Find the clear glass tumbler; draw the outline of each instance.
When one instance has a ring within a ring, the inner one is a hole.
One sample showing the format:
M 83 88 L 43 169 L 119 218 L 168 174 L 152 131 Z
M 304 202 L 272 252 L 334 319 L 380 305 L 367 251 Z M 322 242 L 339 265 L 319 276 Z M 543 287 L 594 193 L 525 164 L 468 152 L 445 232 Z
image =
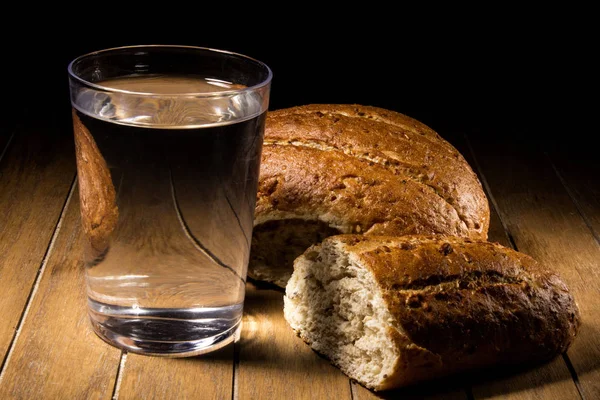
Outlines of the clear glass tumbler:
M 252 231 L 259 167 L 272 74 L 267 64 L 243 55 L 214 49 L 185 46 L 150 45 L 106 49 L 78 57 L 68 65 L 81 214 L 89 313 L 94 331 L 108 343 L 135 353 L 176 357 L 191 356 L 215 350 L 231 342 L 238 336 L 243 309 L 247 267 Z

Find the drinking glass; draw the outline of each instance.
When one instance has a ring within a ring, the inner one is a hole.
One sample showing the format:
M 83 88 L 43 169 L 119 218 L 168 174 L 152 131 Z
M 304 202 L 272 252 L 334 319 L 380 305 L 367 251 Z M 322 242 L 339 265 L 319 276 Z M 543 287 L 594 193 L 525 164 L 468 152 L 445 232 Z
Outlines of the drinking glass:
M 238 337 L 244 302 L 246 274 L 250 247 L 266 112 L 268 108 L 272 72 L 265 63 L 239 53 L 200 47 L 165 45 L 142 45 L 107 49 L 83 55 L 73 60 L 68 67 L 76 157 L 81 222 L 84 239 L 83 255 L 88 299 L 88 311 L 94 332 L 110 344 L 136 353 L 175 357 L 193 356 L 221 348 Z

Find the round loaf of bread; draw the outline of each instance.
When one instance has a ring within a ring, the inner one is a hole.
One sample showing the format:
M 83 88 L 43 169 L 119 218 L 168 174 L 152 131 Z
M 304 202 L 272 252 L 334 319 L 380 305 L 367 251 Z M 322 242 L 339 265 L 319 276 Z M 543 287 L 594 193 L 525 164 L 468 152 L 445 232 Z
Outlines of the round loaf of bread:
M 566 351 L 576 336 L 581 322 L 578 307 L 564 282 L 554 273 L 526 255 L 495 243 L 452 237 L 431 237 L 421 236 L 387 237 L 356 235 L 340 235 L 326 238 L 321 244 L 313 246 L 296 260 L 293 274 L 287 285 L 284 300 L 284 316 L 292 328 L 316 351 L 326 356 L 347 375 L 370 389 L 386 390 L 470 369 L 499 364 L 539 363 Z
M 272 111 L 267 116 L 248 276 L 257 280 L 269 281 L 284 288 L 292 272 L 294 259 L 310 246 L 333 234 L 354 233 L 369 235 L 445 234 L 476 239 L 486 239 L 489 225 L 489 205 L 478 178 L 464 158 L 453 146 L 424 124 L 398 112 L 369 106 L 334 104 L 330 105 L 307 105 Z

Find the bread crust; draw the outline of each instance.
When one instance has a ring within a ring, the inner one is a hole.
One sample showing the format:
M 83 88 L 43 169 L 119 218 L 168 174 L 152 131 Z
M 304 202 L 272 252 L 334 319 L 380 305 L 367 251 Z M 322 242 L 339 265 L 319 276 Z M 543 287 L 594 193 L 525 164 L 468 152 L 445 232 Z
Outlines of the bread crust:
M 558 275 L 535 261 L 532 257 L 495 243 L 445 236 L 370 237 L 355 235 L 339 235 L 324 240 L 337 242 L 362 266 L 370 270 L 378 285 L 388 309 L 395 321 L 390 334 L 401 355 L 392 374 L 377 386 L 375 390 L 385 390 L 473 368 L 498 364 L 532 363 L 547 360 L 567 350 L 577 334 L 581 323 L 578 307 L 568 288 Z
M 414 181 L 399 178 L 389 173 L 385 167 L 375 164 L 365 168 L 363 161 L 335 152 L 325 152 L 310 148 L 303 149 L 300 157 L 296 149 L 290 146 L 268 146 L 263 149 L 263 160 L 256 216 L 257 223 L 261 223 L 273 217 L 278 218 L 283 213 L 303 218 L 323 221 L 345 233 L 380 234 L 391 232 L 397 234 L 445 232 L 456 235 L 470 235 L 470 231 L 457 215 L 456 210 L 441 198 Z M 282 170 L 282 164 L 287 168 Z
M 489 205 L 478 178 L 461 154 L 448 142 L 427 126 L 416 120 L 400 113 L 372 106 L 336 104 L 313 104 L 272 111 L 267 117 L 260 181 L 265 187 L 272 183 L 275 176 L 280 176 L 279 183 L 287 179 L 294 180 L 297 189 L 296 198 L 289 198 L 287 191 L 264 191 L 259 194 L 259 199 L 264 198 L 257 210 L 258 221 L 271 211 L 279 209 L 278 203 L 285 200 L 288 207 L 295 205 L 289 201 L 293 199 L 298 207 L 302 207 L 307 196 L 318 195 L 322 198 L 331 196 L 344 177 L 356 175 L 367 181 L 383 176 L 386 186 L 377 189 L 399 185 L 406 185 L 410 188 L 403 191 L 395 191 L 399 198 L 415 195 L 430 198 L 429 202 L 444 202 L 446 207 L 438 207 L 444 212 L 428 225 L 437 226 L 448 214 L 448 220 L 440 224 L 435 233 L 458 234 L 475 239 L 486 239 L 489 226 Z M 294 179 L 296 173 L 312 173 L 320 177 L 327 175 L 335 186 L 312 185 L 320 182 L 316 179 Z M 356 166 L 359 171 L 347 172 L 338 164 L 348 162 Z M 354 214 L 340 216 L 352 225 Z M 422 207 L 414 210 L 415 219 L 420 220 Z M 395 234 L 397 227 L 391 226 L 383 231 Z M 412 210 L 406 209 L 403 214 L 410 214 Z M 312 163 L 314 156 L 321 160 Z M 412 208 L 415 202 L 406 204 Z M 326 162 L 331 156 L 332 162 Z M 379 219 L 385 219 L 385 213 Z

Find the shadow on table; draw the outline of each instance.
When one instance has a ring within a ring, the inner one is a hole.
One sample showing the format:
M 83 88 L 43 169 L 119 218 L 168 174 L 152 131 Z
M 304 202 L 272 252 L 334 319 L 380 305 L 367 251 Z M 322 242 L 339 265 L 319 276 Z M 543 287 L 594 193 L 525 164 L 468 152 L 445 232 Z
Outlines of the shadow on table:
M 272 283 L 264 281 L 256 280 L 252 278 L 248 277 L 247 280 L 247 289 L 249 288 L 251 297 L 253 289 L 259 292 L 264 290 L 269 291 L 273 291 L 281 293 L 283 296 L 285 293 L 285 288 L 280 287 Z
M 447 398 L 443 394 L 455 392 L 451 399 L 462 398 L 456 394 L 460 391 L 465 395 L 465 399 L 493 397 L 507 395 L 511 393 L 524 392 L 536 387 L 573 379 L 567 369 L 555 369 L 557 373 L 551 375 L 547 374 L 536 374 L 536 370 L 551 362 L 562 361 L 558 360 L 552 360 L 547 363 L 511 366 L 497 366 L 470 371 L 428 381 L 398 389 L 381 392 L 371 392 L 379 399 L 399 399 Z M 484 396 L 473 396 L 473 392 L 477 393 L 477 388 L 485 388 Z

